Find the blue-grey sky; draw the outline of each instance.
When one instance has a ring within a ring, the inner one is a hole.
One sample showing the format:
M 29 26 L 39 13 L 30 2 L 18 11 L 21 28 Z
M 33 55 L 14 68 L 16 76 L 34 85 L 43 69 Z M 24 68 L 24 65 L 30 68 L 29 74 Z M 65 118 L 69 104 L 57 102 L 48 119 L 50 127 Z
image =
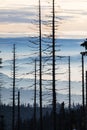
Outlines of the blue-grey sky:
M 28 63 L 31 63 L 32 61 L 30 57 L 33 57 L 35 60 L 35 57 L 39 58 L 39 50 L 38 48 L 39 44 L 35 45 L 31 42 L 34 41 L 38 41 L 38 39 L 33 38 L 33 41 L 31 37 L 27 37 L 25 38 L 5 38 L 1 39 L 0 37 L 0 50 L 2 51 L 0 55 L 2 57 L 3 61 L 3 66 L 2 72 L 3 72 L 9 76 L 11 76 L 11 70 L 13 55 L 12 53 L 13 49 L 13 45 L 15 42 L 16 46 L 16 57 L 17 65 L 19 69 L 18 69 L 20 74 L 19 78 L 22 77 L 27 78 L 31 78 L 31 74 L 27 75 L 26 74 L 26 73 L 34 70 L 34 62 L 33 60 L 33 65 Z M 65 71 L 67 75 L 68 73 L 68 60 L 67 56 L 71 56 L 71 59 L 72 81 L 81 81 L 81 57 L 80 52 L 84 49 L 79 45 L 85 40 L 83 39 L 56 39 L 56 55 L 59 56 L 66 56 L 66 58 L 62 59 L 57 58 L 57 69 L 58 67 L 60 68 L 56 70 L 60 72 L 57 73 L 64 73 Z M 68 80 L 68 74 L 66 79 L 66 76 L 60 74 L 60 76 L 56 77 L 57 79 L 64 80 Z M 48 56 L 52 55 L 51 54 L 51 49 L 53 48 L 51 48 L 47 50 Z M 44 79 L 50 79 L 51 77 L 47 75 L 43 75 Z M 47 46 L 45 45 L 42 50 L 46 50 Z M 41 41 L 49 41 L 49 40 L 45 38 Z M 41 53 L 43 54 L 43 57 L 47 56 L 46 55 L 45 53 Z M 52 64 L 51 61 L 48 60 L 48 63 Z M 43 60 L 43 65 L 44 63 L 44 58 Z M 25 76 L 21 74 L 23 74 L 24 72 Z M 45 67 L 46 70 L 48 68 L 46 67 Z M 31 66 L 31 67 L 28 66 L 32 65 Z M 51 46 L 51 41 L 50 44 Z M 51 65 L 50 68 L 51 70 Z M 44 70 L 44 66 L 43 69 Z M 49 66 L 48 67 L 49 69 Z M 62 71 L 63 69 L 63 72 Z

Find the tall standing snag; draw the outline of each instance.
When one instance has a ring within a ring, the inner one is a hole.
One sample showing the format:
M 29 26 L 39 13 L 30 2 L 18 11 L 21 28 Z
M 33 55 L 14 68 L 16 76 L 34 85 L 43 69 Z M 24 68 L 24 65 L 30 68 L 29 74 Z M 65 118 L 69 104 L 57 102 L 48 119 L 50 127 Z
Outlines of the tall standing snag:
M 42 121 L 42 50 L 41 37 L 41 5 L 40 0 L 39 1 L 39 50 L 40 62 L 40 66 L 39 64 L 40 68 L 40 130 L 43 130 Z
M 2 84 L 1 79 L 1 72 L 0 75 L 0 107 L 2 103 L 1 98 L 1 88 Z M 2 67 L 2 58 L 0 58 L 0 70 Z
M 53 5 L 53 13 L 52 26 L 52 35 L 53 39 L 52 37 L 53 42 L 52 40 L 53 46 L 52 45 L 53 48 L 53 75 L 52 73 L 53 77 L 53 126 L 54 130 L 56 130 L 56 95 L 55 82 L 55 4 L 54 0 L 53 1 L 52 5 L 53 3 L 52 7 Z
M 12 117 L 12 130 L 15 130 L 15 43 L 13 46 L 13 104 Z
M 80 45 L 83 47 L 85 47 L 85 51 L 80 53 L 82 57 L 82 98 L 83 110 L 84 108 L 85 103 L 84 99 L 85 101 L 84 96 L 85 98 L 84 91 L 84 56 L 87 55 L 87 37 L 86 40 Z
M 20 91 L 18 91 L 18 130 L 20 130 Z
M 69 65 L 69 111 L 71 108 L 71 75 L 70 62 L 70 56 L 68 57 Z
M 36 59 L 35 61 L 35 81 L 34 94 L 34 130 L 36 130 Z

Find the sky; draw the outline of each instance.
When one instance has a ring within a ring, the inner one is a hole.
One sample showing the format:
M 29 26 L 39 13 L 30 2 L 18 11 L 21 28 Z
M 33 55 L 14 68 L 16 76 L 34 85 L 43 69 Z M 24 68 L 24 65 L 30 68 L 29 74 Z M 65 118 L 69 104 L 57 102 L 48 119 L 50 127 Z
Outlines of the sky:
M 36 6 L 38 6 L 38 0 L 4 0 L 0 0 L 0 37 L 6 37 L 10 36 L 14 37 L 19 36 L 24 36 L 37 35 L 38 31 L 37 27 L 38 21 L 38 10 Z M 56 34 L 58 37 L 65 38 L 86 38 L 87 32 L 87 27 L 86 23 L 87 19 L 86 14 L 87 16 L 87 0 L 59 0 L 60 1 L 56 0 L 55 1 L 56 8 L 55 6 L 56 14 L 56 23 L 57 29 Z M 45 33 L 42 35 L 48 34 L 49 31 L 51 34 L 51 28 L 49 28 L 47 24 L 44 23 L 47 21 L 52 19 L 47 16 L 52 16 L 51 12 L 52 12 L 51 8 L 52 2 L 49 0 L 41 0 L 42 12 L 42 31 Z
M 56 35 L 56 39 L 61 38 L 66 39 L 65 41 L 63 41 L 59 40 L 58 45 L 60 45 L 61 52 L 57 51 L 59 55 L 69 56 L 69 54 L 72 58 L 72 81 L 77 81 L 77 82 L 81 81 L 81 58 L 80 53 L 81 49 L 80 47 L 80 43 L 84 41 L 84 40 L 87 36 L 87 0 L 55 0 L 55 15 Z M 0 0 L 0 38 L 13 37 L 25 37 L 38 36 L 38 0 Z M 26 41 L 21 41 L 18 39 L 8 40 L 8 44 L 5 38 L 3 41 L 1 38 L 0 41 L 0 49 L 2 49 L 3 50 L 1 54 L 0 54 L 3 59 L 4 63 L 4 74 L 5 74 L 9 73 L 8 76 L 10 75 L 10 67 L 8 73 L 8 64 L 12 65 L 9 61 L 11 61 L 13 57 L 12 53 L 13 49 L 13 47 L 14 41 L 17 45 L 17 49 L 18 55 L 17 53 L 17 58 L 19 58 L 18 62 L 22 61 L 20 65 L 20 70 L 28 71 L 28 64 L 26 64 L 26 61 L 30 54 L 30 50 L 28 46 L 31 43 L 28 43 L 29 39 L 24 40 Z M 52 1 L 48 0 L 41 0 L 41 7 L 42 31 L 42 36 L 44 37 L 49 36 L 49 38 L 52 34 L 52 10 L 51 5 L 52 7 Z M 61 76 L 60 74 L 60 79 L 63 78 L 63 80 L 67 80 L 69 75 L 65 75 Z M 66 65 L 65 67 L 63 62 L 63 65 L 64 71 L 67 70 L 67 62 L 66 60 Z M 73 41 L 66 40 L 69 39 L 81 39 L 77 41 L 76 40 L 72 42 Z M 31 78 L 31 75 L 22 76 L 19 77 L 26 77 Z M 47 78 L 45 74 L 45 79 Z M 26 46 L 23 45 L 26 43 Z M 19 46 L 20 43 L 20 48 Z
M 5 37 L 22 37 L 26 36 L 27 37 L 34 36 L 38 36 L 38 0 L 4 0 L 0 0 L 0 38 Z M 57 38 L 70 39 L 83 39 L 83 42 L 87 35 L 87 16 L 86 18 L 87 12 L 87 0 L 55 0 L 55 14 L 56 36 Z M 42 28 L 42 37 L 49 36 L 52 34 L 51 28 L 52 30 L 52 14 L 52 10 L 51 5 L 52 7 L 52 1 L 48 0 L 41 0 L 41 5 L 42 9 L 41 10 Z M 81 48 L 79 48 L 80 44 L 80 41 L 79 43 L 77 42 L 78 47 L 77 48 L 73 47 L 73 51 L 71 46 L 74 44 L 70 45 L 69 45 L 62 49 L 62 55 L 66 55 L 75 56 L 77 57 L 79 55 L 79 51 L 81 51 Z M 8 52 L 4 50 L 5 54 L 8 54 L 8 55 L 4 55 L 4 60 L 10 58 L 9 55 L 10 52 L 11 54 L 12 50 L 11 50 Z M 81 77 L 80 79 L 76 78 L 78 74 L 75 74 L 77 75 L 73 77 L 73 80 L 81 80 Z M 5 45 L 2 46 L 3 42 L 1 45 L 3 49 Z M 62 44 L 66 44 L 66 41 L 65 43 Z M 61 44 L 63 43 L 58 43 Z
M 66 40 L 63 44 L 63 47 L 61 47 L 62 53 L 58 53 L 58 54 L 67 55 L 72 55 L 70 56 L 75 57 L 80 60 L 79 61 L 79 63 L 81 59 L 78 56 L 81 50 L 81 48 L 79 48 L 80 44 L 80 42 L 84 41 L 84 40 L 87 36 L 87 0 L 55 0 L 55 16 L 56 34 L 56 38 L 71 39 L 84 39 L 80 41 L 74 41 L 75 43 L 74 45 L 73 41 L 70 45 Z M 4 37 L 23 37 L 38 36 L 39 32 L 38 27 L 38 0 L 0 0 L 0 38 Z M 52 35 L 52 1 L 48 0 L 41 0 L 41 9 L 42 31 L 42 35 L 43 37 Z M 3 45 L 5 43 L 1 41 L 3 51 L 1 55 L 3 55 L 4 58 L 2 59 L 5 61 L 11 59 L 12 59 L 12 46 L 9 45 L 8 50 L 4 50 L 4 45 L 6 49 L 6 45 L 7 44 Z M 75 81 L 81 81 L 81 77 L 77 76 L 80 74 L 76 72 L 75 69 L 77 69 L 79 65 L 75 63 L 77 63 L 78 62 L 73 62 L 74 66 L 74 68 L 72 67 L 73 76 L 72 80 Z M 27 56 L 29 55 L 27 48 L 27 44 L 25 47 L 26 52 L 25 50 L 24 54 Z M 24 57 L 22 53 L 23 52 L 23 48 L 20 46 L 22 50 L 20 54 L 22 58 Z M 10 41 L 13 43 L 16 41 Z M 11 54 L 11 57 L 9 57 L 9 54 Z M 62 40 L 61 44 L 63 42 Z M 77 60 L 75 59 L 74 59 L 75 61 Z M 5 71 L 7 71 L 6 68 Z M 76 46 L 77 48 L 74 47 Z M 79 69 L 78 72 L 80 71 Z

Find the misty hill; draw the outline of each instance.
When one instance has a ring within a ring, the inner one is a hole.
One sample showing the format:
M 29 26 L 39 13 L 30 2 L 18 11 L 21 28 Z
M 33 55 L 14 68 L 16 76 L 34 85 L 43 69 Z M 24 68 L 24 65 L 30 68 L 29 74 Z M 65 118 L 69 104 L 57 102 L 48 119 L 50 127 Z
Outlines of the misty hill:
M 28 86 L 34 82 L 33 79 L 21 79 L 21 81 L 20 82 L 16 84 L 16 93 L 15 91 L 16 99 L 16 104 L 17 102 L 17 97 L 18 89 L 20 89 L 21 100 L 21 104 L 26 104 L 31 103 L 29 104 L 33 105 L 34 99 L 34 85 L 30 88 L 26 87 Z M 2 87 L 1 92 L 2 98 L 2 102 L 6 104 L 12 104 L 12 78 L 7 76 L 8 75 L 2 74 L 3 82 L 5 79 L 5 83 L 4 81 Z M 44 87 L 43 90 L 43 105 L 47 105 L 52 102 L 52 89 L 49 93 L 49 90 L 46 90 Z M 64 91 L 59 92 L 57 91 L 56 95 L 57 99 L 58 100 L 56 101 L 60 103 L 64 101 L 66 104 L 67 106 L 68 104 L 68 90 L 67 88 L 67 93 L 65 92 L 64 94 Z M 73 105 L 73 101 L 76 104 L 80 103 L 81 105 L 82 101 L 82 96 L 78 94 L 74 94 L 74 92 L 71 97 L 71 101 Z M 66 83 L 67 85 L 67 81 L 65 81 L 59 82 L 61 81 L 58 82 L 58 86 L 61 90 L 61 86 L 63 88 Z M 37 87 L 37 104 L 39 104 L 39 90 Z M 80 84 L 77 82 L 73 82 L 71 83 L 78 86 Z M 76 89 L 75 91 L 77 91 Z M 68 89 L 68 86 L 67 87 Z

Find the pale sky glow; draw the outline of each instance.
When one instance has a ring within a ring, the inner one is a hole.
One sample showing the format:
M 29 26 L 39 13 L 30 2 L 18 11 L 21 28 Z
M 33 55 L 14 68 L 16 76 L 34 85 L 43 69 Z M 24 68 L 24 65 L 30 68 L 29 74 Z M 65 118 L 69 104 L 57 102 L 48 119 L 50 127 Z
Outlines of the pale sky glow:
M 67 1 L 63 1 L 61 0 L 60 5 L 63 9 L 68 9 L 81 10 L 86 10 L 87 8 L 87 4 L 86 6 L 87 2 L 87 1 L 82 0 L 80 1 L 76 0 L 70 1 L 72 0 Z
M 3 7 L 7 7 L 5 8 L 13 6 L 15 7 L 17 6 L 21 6 L 28 5 L 26 6 L 33 4 L 34 3 L 35 4 L 37 0 L 32 0 L 34 1 L 28 0 L 2 0 L 4 1 L 0 0 L 0 6 Z
M 29 32 L 33 33 L 31 34 L 35 34 L 38 32 L 36 28 L 37 28 L 36 23 L 35 24 L 34 19 L 38 19 L 39 18 L 34 16 L 36 15 L 37 17 L 38 13 L 38 9 L 37 8 L 36 10 L 34 6 L 37 5 L 38 7 L 38 0 L 4 0 L 0 0 L 0 32 L 1 36 L 0 37 L 8 35 L 12 33 L 12 36 L 15 36 L 19 34 L 19 36 L 29 36 L 30 34 Z M 58 0 L 60 1 L 55 0 L 56 6 L 56 16 L 58 21 L 58 18 L 61 18 L 61 23 L 58 22 L 56 23 L 58 27 L 57 30 L 57 35 L 58 33 L 60 37 L 75 37 L 80 38 L 78 37 L 86 38 L 87 31 L 87 27 L 86 23 L 87 19 L 86 14 L 87 16 L 87 0 L 65 0 Z M 48 19 L 44 17 L 48 14 L 49 16 L 51 11 L 51 10 L 43 8 L 42 9 L 42 21 L 46 19 L 46 20 Z M 41 6 L 49 7 L 52 5 L 52 1 L 48 0 L 41 0 Z M 52 31 L 48 28 L 47 30 L 43 23 L 42 22 L 42 30 L 46 33 L 48 33 Z M 74 32 L 78 32 L 78 36 L 73 36 L 73 34 L 77 34 Z M 32 24 L 32 19 L 34 23 Z M 33 7 L 33 10 L 32 8 Z
M 4 33 L 8 33 L 8 27 L 9 29 L 9 33 L 20 33 L 29 34 L 29 25 L 28 24 L 16 23 L 8 24 L 4 23 L 6 24 L 0 24 L 0 30 L 2 33 L 6 32 Z M 33 26 L 32 29 L 34 28 Z

